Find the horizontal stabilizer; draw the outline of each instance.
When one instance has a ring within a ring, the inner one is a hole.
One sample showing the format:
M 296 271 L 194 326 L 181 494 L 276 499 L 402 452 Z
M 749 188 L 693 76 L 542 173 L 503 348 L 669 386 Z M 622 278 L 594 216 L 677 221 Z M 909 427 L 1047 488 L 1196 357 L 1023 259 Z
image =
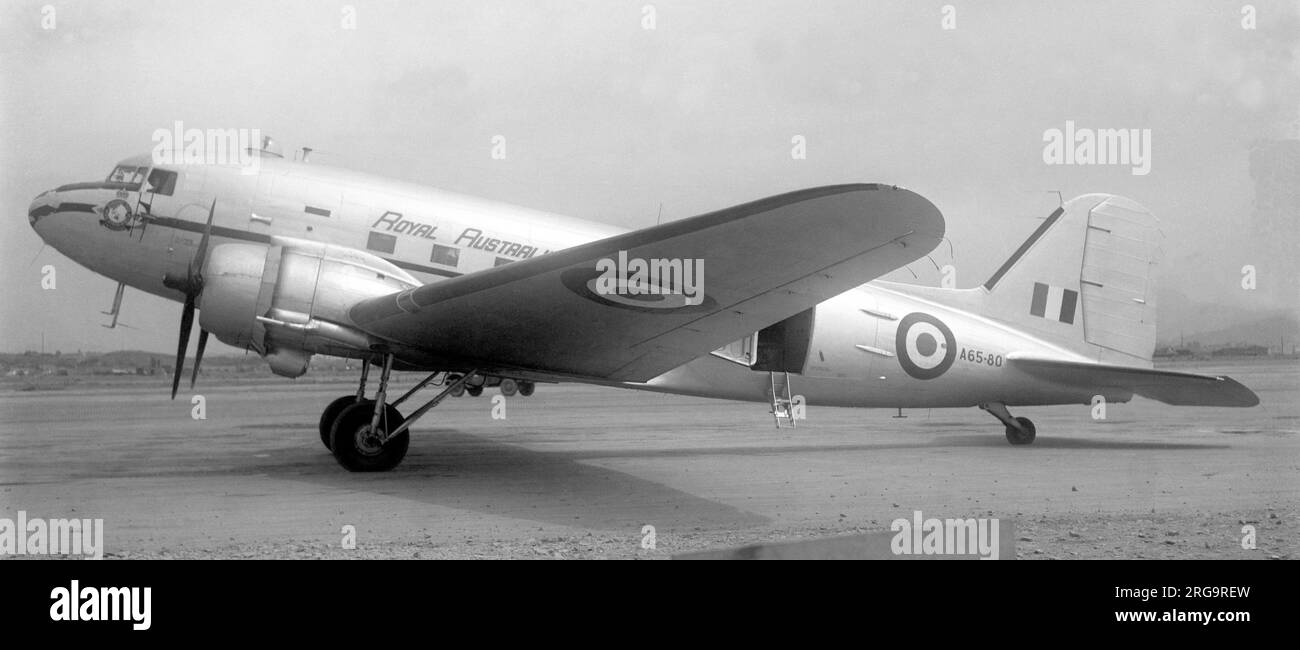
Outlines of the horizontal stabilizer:
M 1227 376 L 1211 376 L 1163 370 L 1047 359 L 1011 354 L 1007 359 L 1013 366 L 1035 377 L 1061 384 L 1099 389 L 1110 387 L 1124 389 L 1136 394 L 1168 404 L 1180 406 L 1213 406 L 1246 407 L 1258 405 L 1260 399 L 1248 388 Z

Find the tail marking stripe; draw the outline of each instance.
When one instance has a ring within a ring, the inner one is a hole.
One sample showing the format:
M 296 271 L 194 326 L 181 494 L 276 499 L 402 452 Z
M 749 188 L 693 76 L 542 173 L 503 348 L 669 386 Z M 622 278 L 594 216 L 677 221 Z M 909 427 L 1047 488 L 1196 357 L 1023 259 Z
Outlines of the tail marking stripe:
M 1078 293 L 1072 290 L 1066 289 L 1063 294 L 1060 316 L 1060 321 L 1069 324 L 1073 324 L 1078 295 Z
M 1037 282 L 1034 285 L 1030 314 L 1034 316 L 1043 317 L 1045 313 L 1049 286 L 1045 284 Z

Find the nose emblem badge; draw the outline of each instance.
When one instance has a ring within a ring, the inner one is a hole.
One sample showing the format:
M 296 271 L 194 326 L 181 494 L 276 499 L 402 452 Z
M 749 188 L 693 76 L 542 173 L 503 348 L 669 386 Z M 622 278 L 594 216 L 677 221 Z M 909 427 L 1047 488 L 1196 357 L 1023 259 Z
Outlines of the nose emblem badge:
M 112 199 L 105 204 L 101 210 L 100 224 L 111 230 L 120 231 L 135 225 L 135 216 L 130 206 L 124 199 Z

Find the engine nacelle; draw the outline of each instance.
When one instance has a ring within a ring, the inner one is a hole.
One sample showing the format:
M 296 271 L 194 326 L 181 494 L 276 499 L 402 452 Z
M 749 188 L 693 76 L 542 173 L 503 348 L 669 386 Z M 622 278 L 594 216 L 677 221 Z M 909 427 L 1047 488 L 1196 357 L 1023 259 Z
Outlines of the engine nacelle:
M 274 248 L 256 244 L 224 244 L 214 247 L 208 254 L 203 269 L 204 287 L 200 300 L 201 309 L 199 317 L 200 326 L 224 343 L 243 349 L 252 349 L 261 354 L 265 353 L 262 340 L 264 332 L 256 318 L 270 308 L 269 302 L 259 311 L 259 298 L 261 294 L 264 271 Z M 272 283 L 277 279 L 273 274 Z
M 238 348 L 254 350 L 268 360 L 274 373 L 294 378 L 303 374 L 313 353 L 356 357 L 368 353 L 370 337 L 348 325 L 347 310 L 359 300 L 390 294 L 420 285 L 418 281 L 392 264 L 367 252 L 345 247 L 274 236 L 269 245 L 233 243 L 216 246 L 208 254 L 203 271 L 204 284 L 200 302 L 200 326 L 223 342 Z

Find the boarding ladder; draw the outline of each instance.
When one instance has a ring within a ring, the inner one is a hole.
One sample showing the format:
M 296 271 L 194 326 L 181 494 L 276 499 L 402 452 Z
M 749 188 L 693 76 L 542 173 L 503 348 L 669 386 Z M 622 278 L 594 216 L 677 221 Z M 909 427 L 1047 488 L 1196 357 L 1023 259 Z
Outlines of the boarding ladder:
M 771 371 L 769 375 L 771 391 L 771 402 L 775 423 L 778 429 L 787 427 L 796 428 L 796 422 L 793 411 L 793 400 L 791 392 L 789 372 L 779 372 Z

